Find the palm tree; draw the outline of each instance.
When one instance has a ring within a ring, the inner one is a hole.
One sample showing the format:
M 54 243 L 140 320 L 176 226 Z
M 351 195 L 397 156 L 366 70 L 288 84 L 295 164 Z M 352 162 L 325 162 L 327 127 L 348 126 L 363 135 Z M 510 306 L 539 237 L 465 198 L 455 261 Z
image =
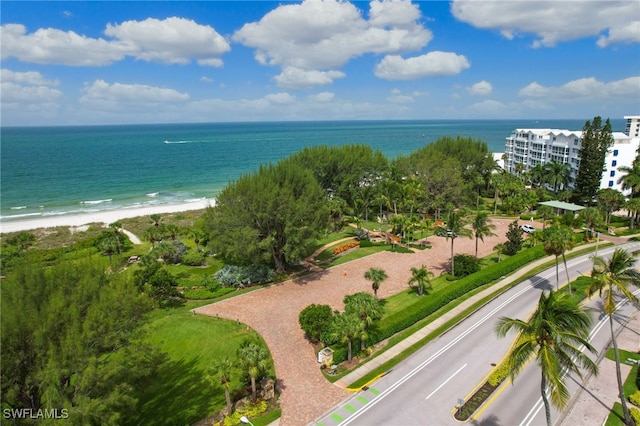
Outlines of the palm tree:
M 553 208 L 549 206 L 545 205 L 540 205 L 537 209 L 537 213 L 541 216 L 543 223 L 543 230 L 545 229 L 547 221 L 554 216 Z
M 454 242 L 457 237 L 462 236 L 472 239 L 472 231 L 465 228 L 468 223 L 462 215 L 452 210 L 448 215 L 447 226 L 446 228 L 441 227 L 438 231 L 438 236 L 444 236 L 448 239 L 451 239 L 451 275 L 455 277 L 454 252 Z
M 630 229 L 635 229 L 635 222 L 637 218 L 638 212 L 640 212 L 640 198 L 630 198 L 625 204 L 625 208 L 629 211 L 630 219 Z
M 614 252 L 610 260 L 607 263 L 602 257 L 594 257 L 593 261 L 594 265 L 591 276 L 594 280 L 587 290 L 589 297 L 596 292 L 598 292 L 603 301 L 604 312 L 608 314 L 612 341 L 615 356 L 617 377 L 619 394 L 621 401 L 626 425 L 633 425 L 634 423 L 627 406 L 623 388 L 620 367 L 620 360 L 618 348 L 613 326 L 613 317 L 616 311 L 615 294 L 620 293 L 628 300 L 637 303 L 638 299 L 631 291 L 628 286 L 632 284 L 637 286 L 640 282 L 640 273 L 634 269 L 635 260 L 629 253 L 622 249 L 618 248 Z
M 498 255 L 498 262 L 502 261 L 501 260 L 501 257 L 504 252 L 506 248 L 506 245 L 503 243 L 499 243 L 495 246 L 494 247 L 494 251 L 495 249 Z
M 512 329 L 520 334 L 516 344 L 508 355 L 507 362 L 510 377 L 512 381 L 533 355 L 541 371 L 541 391 L 548 426 L 552 426 L 550 406 L 547 394 L 548 389 L 553 405 L 560 409 L 564 408 L 569 400 L 569 396 L 564 377 L 565 370 L 573 372 L 582 378 L 581 368 L 585 368 L 590 372 L 597 373 L 597 366 L 583 351 L 582 346 L 592 352 L 596 350 L 588 343 L 588 334 L 591 320 L 587 312 L 567 298 L 567 294 L 559 294 L 551 290 L 541 294 L 537 308 L 532 317 L 527 321 L 502 317 L 497 324 L 495 331 L 498 337 L 504 337 Z
M 381 284 L 384 280 L 388 278 L 387 273 L 382 269 L 373 267 L 364 273 L 364 278 L 368 280 L 372 281 L 372 288 L 374 292 L 375 297 L 377 297 L 377 292 Z
M 497 227 L 493 224 L 492 224 L 487 212 L 478 212 L 474 217 L 471 225 L 474 233 L 475 239 L 475 256 L 478 257 L 478 242 L 479 238 L 484 243 L 484 237 L 494 236 L 497 235 L 491 231 Z
M 383 314 L 383 308 L 379 301 L 368 293 L 364 292 L 360 292 L 352 295 L 347 295 L 343 300 L 345 307 L 345 313 L 357 316 L 361 322 L 361 331 L 360 335 L 361 341 L 361 350 L 364 350 L 365 342 L 368 337 L 367 330 L 373 323 L 376 320 L 381 318 Z
M 550 161 L 552 162 L 546 164 L 547 176 L 547 180 L 549 184 L 553 186 L 554 192 L 557 195 L 559 189 L 567 187 L 571 180 L 571 167 L 569 163 L 563 163 L 555 161 Z
M 256 400 L 256 379 L 269 370 L 270 366 L 270 359 L 269 354 L 266 348 L 253 342 L 244 342 L 238 350 L 238 356 L 240 364 L 249 375 L 251 381 L 252 393 L 252 398 L 255 403 Z
M 581 219 L 584 220 L 585 227 L 589 230 L 589 238 L 593 238 L 593 232 L 595 228 L 603 224 L 603 219 L 601 210 L 597 207 L 587 207 L 582 210 L 578 214 Z
M 352 340 L 362 334 L 362 325 L 360 320 L 354 313 L 344 313 L 334 316 L 332 323 L 331 331 L 332 337 L 347 345 L 348 353 L 347 353 L 349 363 L 352 359 Z
M 120 234 L 120 230 L 122 226 L 121 222 L 117 221 L 107 225 L 113 230 L 117 246 L 117 255 L 121 254 L 122 250 L 121 251 Z
M 219 383 L 224 389 L 227 407 L 227 415 L 231 415 L 233 411 L 233 407 L 230 395 L 231 385 L 231 378 L 232 364 L 228 357 L 223 360 L 214 363 L 207 376 L 212 383 Z
M 544 250 L 547 255 L 554 255 L 556 258 L 556 276 L 557 280 L 556 285 L 556 290 L 558 290 L 559 284 L 558 257 L 562 256 L 570 292 L 572 294 L 571 283 L 568 272 L 565 253 L 574 248 L 575 244 L 573 237 L 573 233 L 571 229 L 563 226 L 554 226 L 544 230 L 543 241 Z
M 631 198 L 634 198 L 640 191 L 640 157 L 637 156 L 635 160 L 633 161 L 632 166 L 622 166 L 618 168 L 619 171 L 625 173 L 625 174 L 618 179 L 617 183 L 622 185 L 623 190 L 631 189 Z
M 529 171 L 529 175 L 531 183 L 534 186 L 540 187 L 546 181 L 547 173 L 545 167 L 543 163 L 539 163 L 532 167 Z
M 435 275 L 431 271 L 430 272 L 424 264 L 419 268 L 412 267 L 411 270 L 412 275 L 408 282 L 409 286 L 412 287 L 416 286 L 419 297 L 423 295 L 425 289 L 431 289 L 432 287 L 430 279 Z

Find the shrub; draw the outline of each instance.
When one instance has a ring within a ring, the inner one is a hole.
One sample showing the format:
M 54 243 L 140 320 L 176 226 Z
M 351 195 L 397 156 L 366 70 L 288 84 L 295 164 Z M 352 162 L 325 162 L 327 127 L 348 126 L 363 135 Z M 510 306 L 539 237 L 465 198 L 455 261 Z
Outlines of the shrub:
M 488 379 L 488 383 L 492 386 L 498 386 L 509 374 L 509 370 L 507 362 L 503 362 L 499 367 L 492 372 Z
M 360 241 L 367 240 L 369 237 L 368 231 L 362 228 L 358 228 L 356 229 L 355 230 L 355 235 L 356 239 Z
M 460 254 L 455 256 L 454 255 L 455 270 L 456 274 L 456 278 L 461 278 L 476 272 L 480 270 L 480 260 L 474 256 L 466 254 Z
M 334 255 L 338 255 L 346 251 L 355 247 L 359 247 L 360 243 L 356 241 L 351 241 L 353 242 L 346 243 L 336 247 L 332 250 Z
M 266 401 L 260 401 L 256 403 L 248 403 L 234 412 L 230 415 L 224 418 L 222 425 L 227 426 L 233 426 L 242 424 L 241 420 L 240 420 L 243 415 L 249 418 L 255 417 L 267 411 L 268 406 Z
M 201 252 L 189 252 L 183 256 L 182 259 L 182 263 L 189 266 L 200 266 L 204 265 L 205 258 L 205 254 Z
M 255 264 L 246 266 L 227 265 L 214 274 L 214 278 L 224 286 L 231 286 L 235 287 L 247 285 L 261 284 L 272 281 L 275 276 L 275 272 L 270 268 L 264 265 Z
M 521 249 L 523 240 L 522 232 L 519 228 L 517 220 L 509 224 L 508 230 L 506 236 L 508 240 L 505 244 L 504 254 L 511 256 L 515 255 Z
M 312 304 L 302 310 L 299 315 L 299 324 L 306 335 L 311 342 L 316 342 L 321 341 L 323 332 L 331 322 L 333 315 L 332 308 L 328 305 L 320 305 Z
M 360 248 L 371 247 L 375 244 L 369 240 L 362 240 L 359 243 Z
M 630 394 L 629 400 L 631 403 L 637 406 L 640 406 L 640 390 L 636 390 L 631 396 Z
M 634 408 L 636 407 L 631 407 L 630 409 L 630 413 L 636 424 L 640 424 L 640 409 Z

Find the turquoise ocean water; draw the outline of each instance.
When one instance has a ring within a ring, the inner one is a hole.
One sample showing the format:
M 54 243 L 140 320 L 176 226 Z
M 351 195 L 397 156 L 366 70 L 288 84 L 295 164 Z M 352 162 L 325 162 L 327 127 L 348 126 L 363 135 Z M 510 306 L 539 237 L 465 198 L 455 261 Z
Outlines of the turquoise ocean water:
M 465 136 L 485 141 L 493 152 L 503 152 L 505 139 L 515 128 L 552 128 L 580 130 L 585 120 L 428 120 L 424 121 L 363 121 L 307 122 L 181 124 L 65 127 L 8 127 L 0 129 L 0 185 L 1 221 L 8 221 L 113 209 L 185 202 L 205 198 L 214 198 L 229 182 L 257 169 L 260 164 L 277 161 L 307 146 L 358 143 L 366 144 L 392 158 L 409 153 L 443 136 Z M 612 120 L 614 131 L 624 131 L 624 120 Z

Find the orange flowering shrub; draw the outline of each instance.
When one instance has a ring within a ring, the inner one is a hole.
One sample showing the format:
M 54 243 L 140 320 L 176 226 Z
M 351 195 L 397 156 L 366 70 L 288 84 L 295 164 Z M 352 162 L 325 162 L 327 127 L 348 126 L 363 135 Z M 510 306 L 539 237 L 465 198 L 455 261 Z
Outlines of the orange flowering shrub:
M 356 241 L 346 243 L 336 247 L 332 250 L 334 255 L 338 255 L 352 248 L 357 247 L 358 247 L 360 243 Z

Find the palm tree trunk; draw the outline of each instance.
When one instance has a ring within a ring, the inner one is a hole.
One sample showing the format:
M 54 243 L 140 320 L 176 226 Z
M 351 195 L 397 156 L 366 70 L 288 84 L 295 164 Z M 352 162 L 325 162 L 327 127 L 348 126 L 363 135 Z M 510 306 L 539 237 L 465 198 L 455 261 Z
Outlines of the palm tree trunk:
M 454 238 L 452 238 L 451 243 L 451 274 L 454 278 L 455 277 L 454 262 Z
M 551 415 L 551 409 L 549 401 L 546 392 L 546 379 L 544 373 L 542 374 L 541 385 L 541 394 L 545 409 L 545 411 L 547 426 L 552 426 Z
M 478 255 L 478 241 L 479 239 L 477 235 L 476 234 L 475 245 L 475 256 L 477 259 Z
M 251 378 L 252 396 L 252 401 L 255 402 L 256 400 L 256 381 L 255 377 L 252 376 Z
M 559 287 L 559 275 L 558 260 L 558 256 L 556 256 L 556 291 L 558 291 Z
M 569 294 L 570 294 L 574 293 L 572 291 L 570 278 L 568 272 L 566 258 L 564 252 L 563 252 L 562 256 L 564 264 L 565 270 L 567 277 L 569 289 Z
M 619 353 L 616 339 L 613 326 L 613 317 L 610 313 L 609 317 L 610 329 L 614 351 L 616 366 L 616 374 L 617 378 L 619 395 L 623 411 L 624 417 L 624 423 L 628 426 L 634 426 L 635 424 L 630 414 L 630 412 L 627 406 L 623 388 L 623 384 L 621 376 L 620 361 Z
M 348 339 L 347 344 L 348 342 L 348 361 L 350 362 L 352 359 L 352 348 L 351 339 Z
M 232 413 L 232 409 L 233 409 L 230 396 L 230 393 L 226 386 L 225 387 L 225 395 L 227 407 L 227 415 L 231 415 Z

